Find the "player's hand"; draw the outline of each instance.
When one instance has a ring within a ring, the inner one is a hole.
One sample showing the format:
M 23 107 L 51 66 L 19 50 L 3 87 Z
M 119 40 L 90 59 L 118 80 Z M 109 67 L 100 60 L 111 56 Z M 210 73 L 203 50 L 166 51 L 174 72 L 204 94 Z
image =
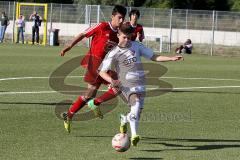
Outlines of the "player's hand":
M 183 56 L 179 55 L 177 56 L 172 57 L 172 61 L 184 60 Z
M 139 39 L 139 38 L 141 35 L 138 31 L 137 34 L 137 38 L 135 39 Z
M 70 50 L 72 47 L 69 45 L 65 46 L 60 52 L 60 56 L 64 56 L 66 52 Z
M 136 40 L 139 40 L 139 42 L 142 42 L 142 34 L 139 32 L 137 32 L 137 35 Z

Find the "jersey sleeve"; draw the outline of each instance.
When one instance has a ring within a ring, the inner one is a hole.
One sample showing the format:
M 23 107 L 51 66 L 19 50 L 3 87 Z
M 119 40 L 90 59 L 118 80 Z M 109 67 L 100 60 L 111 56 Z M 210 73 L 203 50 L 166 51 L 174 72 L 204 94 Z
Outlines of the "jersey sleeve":
M 148 48 L 142 44 L 140 43 L 138 43 L 139 47 L 140 55 L 144 57 L 145 58 L 150 60 L 153 56 L 154 54 L 152 50 L 153 49 Z
M 139 40 L 142 41 L 144 39 L 145 39 L 144 31 L 142 26 L 141 25 L 140 34 Z
M 115 53 L 114 50 L 111 50 L 105 57 L 103 61 L 102 62 L 102 63 L 99 68 L 99 71 L 106 71 L 111 70 L 112 64 L 114 63 L 114 59 L 115 55 L 114 57 Z
M 99 31 L 100 31 L 103 24 L 104 23 L 99 23 L 89 28 L 84 31 L 85 36 L 88 38 L 92 36 L 98 32 Z

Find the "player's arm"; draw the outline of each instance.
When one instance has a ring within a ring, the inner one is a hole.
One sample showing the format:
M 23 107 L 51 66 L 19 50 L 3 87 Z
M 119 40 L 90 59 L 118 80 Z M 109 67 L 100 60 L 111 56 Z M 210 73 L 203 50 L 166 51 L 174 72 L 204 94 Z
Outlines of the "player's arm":
M 138 30 L 137 34 L 137 38 L 135 39 L 138 39 L 141 43 L 145 37 L 144 35 L 144 31 L 142 25 L 138 24 L 137 25 Z
M 113 56 L 117 55 L 114 53 L 116 52 L 110 51 L 105 57 L 102 63 L 99 68 L 99 74 L 101 77 L 112 85 L 112 87 L 118 87 L 120 84 L 119 80 L 115 80 L 106 72 L 111 69 L 112 64 L 116 63 L 115 62 L 114 59 L 115 57 Z
M 31 14 L 29 18 L 29 20 L 32 20 L 32 18 L 34 14 Z
M 94 35 L 100 30 L 101 30 L 102 24 L 103 23 L 100 23 L 96 25 L 89 28 L 82 33 L 81 33 L 76 37 L 72 40 L 72 42 L 68 44 L 61 50 L 60 55 L 63 56 L 64 56 L 67 51 L 68 51 L 85 37 L 88 38 Z
M 141 55 L 144 57 L 153 61 L 160 62 L 175 61 L 179 60 L 183 60 L 183 57 L 181 55 L 173 56 L 171 57 L 158 55 L 153 53 L 153 51 L 149 48 L 143 45 L 138 43 Z
M 138 37 L 140 42 L 142 42 L 145 37 L 144 34 L 143 28 L 142 27 L 141 32 L 138 32 Z
M 179 55 L 170 57 L 166 56 L 163 56 L 154 54 L 151 59 L 152 61 L 161 62 L 174 61 L 183 60 L 183 57 Z
M 85 34 L 83 33 L 81 33 L 77 36 L 68 44 L 60 51 L 60 55 L 63 56 L 64 56 L 67 51 L 72 50 L 70 49 L 74 46 L 84 38 L 85 38 Z

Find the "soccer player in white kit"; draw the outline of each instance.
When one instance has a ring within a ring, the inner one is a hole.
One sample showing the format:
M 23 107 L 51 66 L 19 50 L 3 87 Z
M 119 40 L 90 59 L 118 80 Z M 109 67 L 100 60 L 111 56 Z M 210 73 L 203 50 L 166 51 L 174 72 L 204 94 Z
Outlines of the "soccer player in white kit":
M 126 99 L 130 107 L 130 112 L 126 115 L 121 115 L 121 120 L 120 133 L 126 133 L 127 129 L 127 123 L 130 122 L 131 134 L 131 145 L 136 146 L 140 139 L 140 137 L 137 133 L 138 127 L 141 111 L 143 109 L 145 90 L 145 77 L 143 68 L 141 60 L 141 56 L 147 59 L 158 62 L 175 61 L 183 59 L 183 56 L 177 56 L 169 57 L 165 56 L 155 55 L 152 50 L 146 47 L 140 43 L 135 41 L 131 41 L 131 36 L 133 32 L 133 28 L 129 24 L 124 24 L 120 27 L 118 35 L 119 41 L 118 45 L 111 50 L 105 57 L 99 69 L 99 75 L 104 79 L 109 82 L 112 86 L 119 89 L 122 93 Z M 106 72 L 111 69 L 115 69 L 118 74 L 118 80 L 114 79 Z

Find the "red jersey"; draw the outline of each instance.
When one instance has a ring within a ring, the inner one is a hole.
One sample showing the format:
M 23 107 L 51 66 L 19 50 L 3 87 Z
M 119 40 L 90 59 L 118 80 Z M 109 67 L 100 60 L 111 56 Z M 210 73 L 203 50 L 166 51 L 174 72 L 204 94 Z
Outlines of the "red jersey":
M 98 24 L 92 27 L 91 27 L 84 32 L 87 38 L 92 37 L 92 39 L 90 49 L 90 54 L 100 58 L 103 59 L 108 52 L 110 50 L 115 46 L 117 45 L 119 41 L 117 35 L 118 30 L 113 29 L 110 22 L 102 22 Z
M 140 34 L 139 39 L 141 41 L 145 38 L 144 34 L 143 27 L 142 25 L 138 24 L 135 26 L 131 25 L 131 23 L 130 22 L 126 22 L 126 24 L 130 25 L 134 28 L 134 32 L 131 39 L 133 41 L 137 40 L 136 39 L 138 34 Z
M 87 38 L 92 37 L 90 48 L 89 52 L 88 53 L 84 58 L 81 63 L 83 67 L 87 68 L 87 72 L 85 75 L 85 81 L 89 82 L 90 83 L 95 83 L 96 79 L 98 76 L 98 72 L 97 72 L 100 65 L 105 56 L 112 48 L 118 44 L 119 40 L 117 36 L 118 30 L 113 29 L 110 22 L 102 22 L 98 24 L 87 29 L 84 33 Z

